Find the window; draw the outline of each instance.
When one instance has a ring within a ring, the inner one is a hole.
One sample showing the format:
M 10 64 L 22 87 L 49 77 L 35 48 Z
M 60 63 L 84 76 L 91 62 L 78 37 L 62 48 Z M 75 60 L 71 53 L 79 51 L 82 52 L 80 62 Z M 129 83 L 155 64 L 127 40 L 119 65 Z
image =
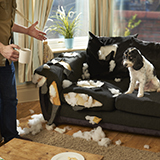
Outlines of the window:
M 139 33 L 138 38 L 143 40 L 152 41 L 159 41 L 160 43 L 160 32 L 159 28 L 160 20 L 160 4 L 159 0 L 115 0 L 115 16 L 116 22 L 114 30 L 114 34 L 117 35 L 125 35 L 127 32 L 128 30 L 128 35 L 130 34 L 134 34 Z
M 64 9 L 67 14 L 71 7 L 73 12 L 74 10 L 76 16 L 80 13 L 81 13 L 78 28 L 74 37 L 75 41 L 74 47 L 87 45 L 88 38 L 89 24 L 89 0 L 54 0 L 49 16 L 48 21 L 47 19 L 46 25 L 44 29 L 44 33 L 56 20 L 56 18 L 53 18 L 53 15 L 56 15 L 56 12 L 58 8 L 58 6 L 63 6 Z M 64 48 L 64 37 L 58 33 L 54 31 L 50 31 L 52 32 L 46 32 L 49 43 L 52 49 Z M 52 22 L 51 20 L 52 18 Z

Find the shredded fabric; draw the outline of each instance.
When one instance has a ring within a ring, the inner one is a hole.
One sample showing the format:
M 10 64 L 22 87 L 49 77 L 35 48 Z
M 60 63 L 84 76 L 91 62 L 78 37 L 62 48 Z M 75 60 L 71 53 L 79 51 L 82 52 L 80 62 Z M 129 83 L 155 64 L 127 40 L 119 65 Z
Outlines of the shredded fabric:
M 77 81 L 77 86 L 88 88 L 92 88 L 101 87 L 104 85 L 104 82 L 98 81 L 94 82 L 96 81 L 90 80 L 80 80 L 82 81 Z
M 76 106 L 81 105 L 79 106 L 83 106 L 87 108 L 96 107 L 98 107 L 103 106 L 101 105 L 103 104 L 98 101 L 94 99 L 90 96 L 86 94 L 80 93 L 69 92 L 69 93 L 64 94 L 64 97 L 67 103 L 73 107 Z
M 109 88 L 109 91 L 114 95 L 111 97 L 116 97 L 120 95 L 121 94 L 123 94 L 117 89 L 113 88 Z
M 99 118 L 95 116 L 91 116 L 88 115 L 84 117 L 86 118 L 84 119 L 89 120 L 89 123 L 94 124 L 92 125 L 97 124 L 103 119 L 101 118 Z
M 72 82 L 68 80 L 63 80 L 62 85 L 62 86 L 64 89 L 67 88 L 72 85 Z

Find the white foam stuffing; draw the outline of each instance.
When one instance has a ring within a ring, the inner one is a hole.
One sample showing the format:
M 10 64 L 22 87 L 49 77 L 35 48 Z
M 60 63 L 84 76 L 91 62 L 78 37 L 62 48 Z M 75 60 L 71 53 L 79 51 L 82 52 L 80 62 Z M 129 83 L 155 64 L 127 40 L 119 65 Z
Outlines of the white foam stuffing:
M 63 80 L 62 85 L 62 86 L 64 89 L 67 88 L 72 85 L 72 82 L 68 80 Z
M 29 110 L 32 115 L 34 112 L 34 110 L 30 109 Z
M 111 144 L 111 140 L 108 138 L 102 138 L 98 143 L 98 145 L 107 147 Z
M 119 146 L 120 146 L 122 142 L 120 141 L 122 140 L 118 140 L 114 143 Z
M 85 116 L 85 119 L 89 121 L 89 123 L 94 124 L 96 123 L 93 121 L 95 116 L 87 116 L 89 115 Z
M 102 106 L 102 103 L 98 102 L 100 101 L 95 101 L 92 97 L 87 95 L 88 94 L 80 93 L 68 92 L 70 93 L 65 94 L 64 97 L 67 103 L 73 107 L 75 106 L 82 105 L 87 108 L 95 107 L 99 107 Z M 78 98 L 76 97 L 78 96 L 82 98 L 82 100 L 81 100 Z M 84 102 L 81 102 L 82 101 Z
M 32 82 L 35 84 L 37 84 L 37 87 L 41 87 L 46 81 L 46 77 L 40 75 L 36 73 L 32 76 Z
M 106 59 L 106 55 L 107 57 L 113 50 L 114 52 L 114 57 L 115 57 L 118 46 L 117 44 L 112 44 L 114 45 L 101 46 L 100 50 L 99 51 L 99 55 L 98 53 L 99 57 L 100 60 L 105 60 Z
M 146 149 L 150 149 L 150 146 L 148 145 L 144 145 L 145 150 Z
M 54 59 L 53 59 L 50 61 L 54 64 L 58 63 L 58 61 Z
M 51 125 L 46 124 L 45 127 L 48 131 L 52 131 L 56 126 L 54 123 Z
M 111 97 L 116 97 L 120 95 L 121 94 L 122 94 L 120 91 L 120 90 L 113 88 L 109 88 L 109 91 L 114 95 Z
M 115 78 L 114 81 L 116 82 L 120 82 L 121 80 L 121 78 Z
M 56 127 L 54 130 L 59 133 L 63 134 L 64 133 L 68 130 L 70 130 L 72 129 L 68 126 L 67 126 L 63 128 Z
M 87 63 L 83 63 L 82 72 L 82 79 L 89 79 L 90 78 L 90 74 L 88 70 L 88 64 Z
M 90 80 L 80 80 L 82 81 L 77 81 L 77 86 L 88 88 L 92 88 L 101 87 L 104 85 L 104 82 L 98 81 L 94 82 L 96 81 Z
M 50 85 L 49 89 L 50 99 L 51 103 L 54 104 L 53 99 L 55 96 L 56 98 L 56 91 L 53 85 Z
M 109 71 L 109 72 L 113 72 L 114 68 L 115 68 L 116 64 L 114 60 L 112 60 L 108 63 L 110 64 Z
M 92 140 L 98 142 L 99 145 L 102 146 L 108 147 L 108 146 L 111 142 L 111 140 L 110 139 L 105 137 L 105 134 L 100 126 L 98 126 L 98 127 L 90 131 L 84 131 L 86 132 L 79 131 L 73 134 L 73 137 L 76 138 L 78 137 L 81 138 L 88 140 Z
M 28 120 L 28 122 L 29 128 L 23 128 L 23 130 L 20 126 L 19 128 L 19 120 L 17 120 L 17 130 L 19 134 L 25 134 L 32 133 L 30 134 L 34 135 L 38 133 L 43 129 L 42 124 L 46 122 L 44 119 L 42 114 L 35 114 L 30 117 L 32 118 Z
M 76 53 L 77 52 L 66 52 L 62 54 L 67 57 L 74 57 L 80 54 Z
M 48 69 L 50 69 L 50 66 L 46 64 L 45 65 L 44 63 L 43 68 Z

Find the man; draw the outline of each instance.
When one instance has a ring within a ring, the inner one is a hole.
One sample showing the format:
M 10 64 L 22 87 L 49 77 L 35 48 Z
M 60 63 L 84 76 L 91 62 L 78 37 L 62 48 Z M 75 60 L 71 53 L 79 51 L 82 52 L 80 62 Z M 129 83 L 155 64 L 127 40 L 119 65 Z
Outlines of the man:
M 17 130 L 16 121 L 16 113 L 17 99 L 15 76 L 15 70 L 13 62 L 17 61 L 19 57 L 19 53 L 16 49 L 20 49 L 19 45 L 14 44 L 10 44 L 10 40 L 12 36 L 12 32 L 17 32 L 26 34 L 31 36 L 39 40 L 46 40 L 45 33 L 38 31 L 35 27 L 38 23 L 39 22 L 35 22 L 34 24 L 27 28 L 23 26 L 16 24 L 14 24 L 15 11 L 16 7 L 16 0 L 1 0 L 0 3 L 0 56 L 0 129 L 2 137 L 4 137 L 4 141 L 5 143 L 12 139 L 13 138 L 21 138 L 18 134 Z

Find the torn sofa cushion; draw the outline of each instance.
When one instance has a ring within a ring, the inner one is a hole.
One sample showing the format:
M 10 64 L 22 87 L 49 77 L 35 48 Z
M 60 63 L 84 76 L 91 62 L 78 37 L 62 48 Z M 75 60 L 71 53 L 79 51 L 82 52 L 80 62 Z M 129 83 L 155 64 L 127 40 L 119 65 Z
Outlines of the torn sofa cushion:
M 113 95 L 109 89 L 110 88 L 112 88 L 120 90 L 119 88 L 107 82 L 104 82 L 104 85 L 102 87 L 88 88 L 78 86 L 75 84 L 73 84 L 69 87 L 64 89 L 61 94 L 61 101 L 62 99 L 63 103 L 67 103 L 64 97 L 64 94 L 71 92 L 76 93 L 82 93 L 92 97 L 94 99 L 103 104 L 101 105 L 103 106 L 96 106 L 98 107 L 94 106 L 93 108 L 87 108 L 88 110 L 97 111 L 112 111 L 116 108 L 114 107 L 115 103 L 115 99 L 114 94 Z M 80 107 L 84 107 L 82 108 L 80 109 L 87 109 L 83 106 L 78 106 Z

